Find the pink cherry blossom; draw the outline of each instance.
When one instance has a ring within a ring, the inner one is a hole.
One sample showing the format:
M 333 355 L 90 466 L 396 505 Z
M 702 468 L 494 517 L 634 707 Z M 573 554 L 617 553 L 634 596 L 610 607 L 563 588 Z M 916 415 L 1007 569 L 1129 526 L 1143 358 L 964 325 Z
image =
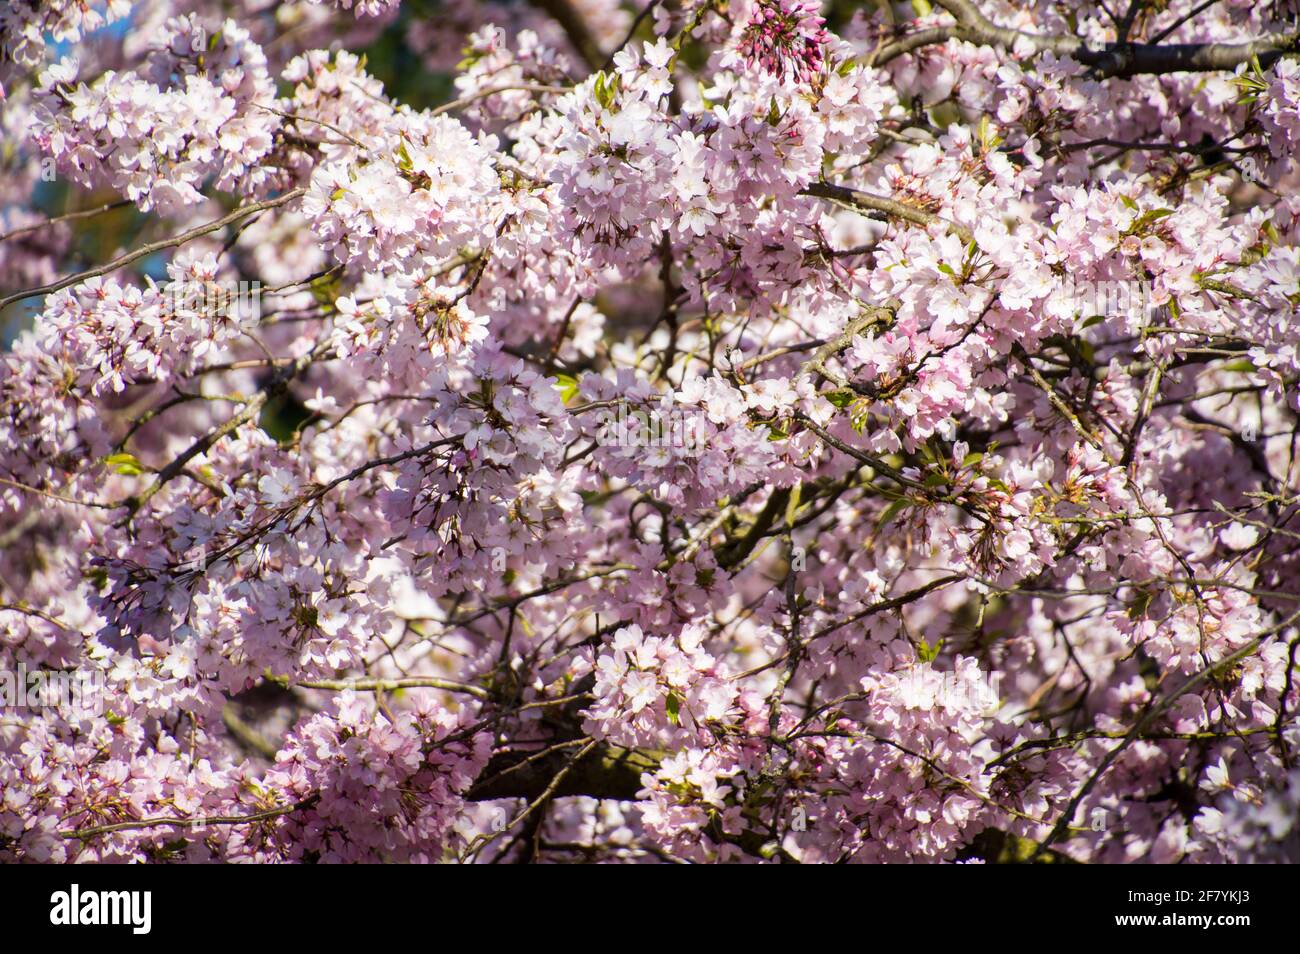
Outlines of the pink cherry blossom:
M 1300 427 L 1300 73 L 1287 4 L 1176 1 L 1133 10 L 961 0 L 844 6 L 801 0 L 522 3 L 353 1 L 10 2 L 0 20 L 0 691 L 0 862 L 380 862 L 995 863 L 1009 860 L 1236 864 L 1299 861 Z

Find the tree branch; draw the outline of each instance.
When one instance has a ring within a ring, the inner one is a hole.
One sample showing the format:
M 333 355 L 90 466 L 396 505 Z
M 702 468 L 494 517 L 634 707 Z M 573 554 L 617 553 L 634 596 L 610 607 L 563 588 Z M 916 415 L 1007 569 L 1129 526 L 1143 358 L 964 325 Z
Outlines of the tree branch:
M 133 263 L 158 251 L 184 244 L 254 213 L 283 205 L 304 195 L 306 190 L 302 188 L 297 188 L 277 197 L 237 208 L 221 218 L 187 231 L 178 236 L 146 244 L 103 265 L 64 278 L 44 286 L 15 293 L 0 300 L 0 310 L 13 303 L 28 298 L 49 294 L 91 278 L 102 276 Z
M 953 38 L 1004 49 L 1027 44 L 1036 54 L 1051 52 L 1058 56 L 1071 58 L 1089 67 L 1098 78 L 1127 78 L 1137 75 L 1185 72 L 1229 71 L 1257 57 L 1261 65 L 1267 67 L 1284 55 L 1300 52 L 1300 33 L 1279 34 L 1239 43 L 1136 44 L 1125 42 L 1109 43 L 1098 49 L 1090 48 L 1080 37 L 1034 34 L 995 25 L 980 13 L 972 0 L 934 0 L 958 21 L 954 26 L 929 28 L 896 41 L 879 51 L 873 61 L 876 66 L 924 46 L 942 43 Z

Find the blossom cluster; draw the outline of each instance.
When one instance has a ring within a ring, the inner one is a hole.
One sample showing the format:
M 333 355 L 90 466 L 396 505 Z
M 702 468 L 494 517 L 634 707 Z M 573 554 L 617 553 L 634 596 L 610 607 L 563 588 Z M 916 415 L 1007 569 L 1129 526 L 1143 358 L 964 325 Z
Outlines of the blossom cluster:
M 106 186 L 126 196 L 146 211 L 156 207 L 165 212 L 201 201 L 200 187 L 214 175 L 218 189 L 256 191 L 264 186 L 272 174 L 260 161 L 271 151 L 273 134 L 281 121 L 274 109 L 275 91 L 261 48 L 231 19 L 210 35 L 198 19 L 188 16 L 169 21 L 164 36 L 139 72 L 106 71 L 91 83 L 79 82 L 77 60 L 68 58 L 42 72 L 38 88 L 35 139 L 77 183 L 90 187 Z
M 740 50 L 751 63 L 771 74 L 782 75 L 788 73 L 803 81 L 810 80 L 821 72 L 825 64 L 824 48 L 829 38 L 823 27 L 824 21 L 818 12 L 818 6 L 808 0 L 769 0 L 755 4 L 740 41 Z
M 1077 3 L 818 4 L 812 0 L 397 4 L 389 0 L 18 3 L 0 15 L 0 673 L 78 676 L 102 695 L 89 706 L 9 705 L 0 719 L 0 861 L 265 862 L 1294 862 L 1300 737 L 1300 471 L 1294 450 L 1300 412 L 1300 71 L 1280 5 L 1173 0 L 1120 22 Z M 1127 50 L 1122 63 L 1076 51 L 1072 37 Z M 1233 58 L 1261 37 L 1275 52 Z

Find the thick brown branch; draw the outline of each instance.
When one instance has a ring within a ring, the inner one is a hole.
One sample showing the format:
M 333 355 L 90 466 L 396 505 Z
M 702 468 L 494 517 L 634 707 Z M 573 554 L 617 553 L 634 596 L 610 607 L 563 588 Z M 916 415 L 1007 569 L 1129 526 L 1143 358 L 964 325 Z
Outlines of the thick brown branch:
M 1240 43 L 1137 44 L 1124 42 L 1110 43 L 1098 48 L 1089 47 L 1080 37 L 1034 34 L 995 25 L 982 15 L 971 0 L 935 0 L 958 21 L 952 26 L 930 28 L 902 38 L 881 49 L 874 58 L 876 66 L 924 46 L 960 39 L 979 44 L 1007 48 L 1026 44 L 1037 53 L 1051 52 L 1060 57 L 1069 57 L 1091 68 L 1101 78 L 1125 78 L 1137 75 L 1186 72 L 1229 71 L 1257 57 L 1264 68 L 1283 55 L 1300 52 L 1300 33 L 1285 33 Z
M 804 189 L 803 194 L 836 202 L 856 209 L 910 222 L 927 227 L 938 224 L 945 225 L 967 244 L 973 240 L 973 235 L 966 227 L 902 202 L 877 196 L 847 187 L 820 182 L 811 184 Z
M 555 797 L 579 795 L 626 800 L 635 799 L 642 787 L 641 773 L 654 771 L 659 763 L 654 753 L 611 745 L 597 747 L 577 762 L 551 794 Z M 532 760 L 533 752 L 523 751 L 504 752 L 494 756 L 467 796 L 470 800 L 489 800 L 503 798 L 522 798 L 532 801 L 547 791 L 556 777 L 573 758 L 566 749 L 554 747 L 544 757 Z

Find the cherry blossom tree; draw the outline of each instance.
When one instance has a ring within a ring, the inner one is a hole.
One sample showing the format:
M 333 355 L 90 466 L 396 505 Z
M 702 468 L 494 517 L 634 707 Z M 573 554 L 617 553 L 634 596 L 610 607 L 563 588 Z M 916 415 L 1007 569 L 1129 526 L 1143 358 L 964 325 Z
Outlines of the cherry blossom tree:
M 1193 862 L 1300 861 L 1300 8 L 1294 0 L 919 0 L 818 6 L 815 0 L 11 0 L 0 17 L 0 577 L 0 861 Z

